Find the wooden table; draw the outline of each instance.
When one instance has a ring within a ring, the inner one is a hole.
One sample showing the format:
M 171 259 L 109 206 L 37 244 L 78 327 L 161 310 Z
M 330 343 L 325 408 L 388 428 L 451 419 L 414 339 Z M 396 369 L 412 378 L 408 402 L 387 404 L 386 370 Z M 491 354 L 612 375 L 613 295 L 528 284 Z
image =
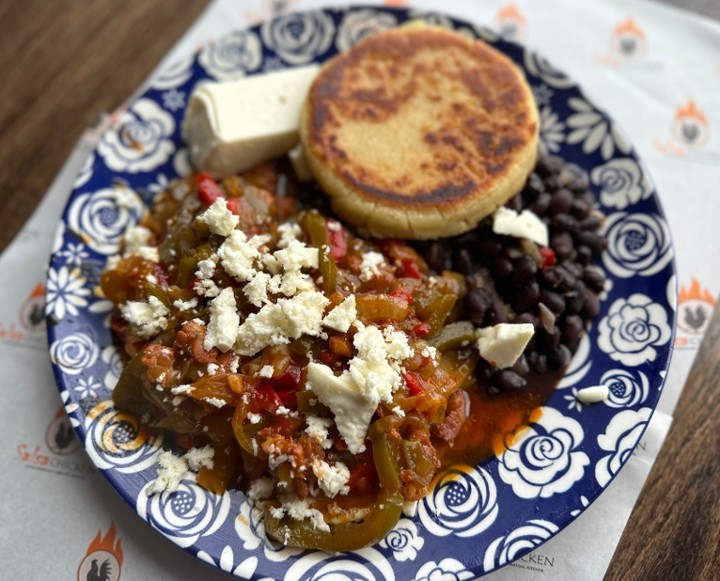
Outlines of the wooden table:
M 0 135 L 0 250 L 4 249 L 34 210 L 83 131 L 102 112 L 111 111 L 130 95 L 207 5 L 207 0 L 136 0 L 89 2 L 74 0 L 1 0 L 0 11 L 3 32 L 0 36 Z M 720 391 L 716 388 L 720 370 L 720 304 L 713 318 L 676 411 L 674 423 L 637 504 L 607 574 L 607 579 L 717 579 L 720 573 Z M 664 0 L 720 19 L 720 4 L 714 0 Z

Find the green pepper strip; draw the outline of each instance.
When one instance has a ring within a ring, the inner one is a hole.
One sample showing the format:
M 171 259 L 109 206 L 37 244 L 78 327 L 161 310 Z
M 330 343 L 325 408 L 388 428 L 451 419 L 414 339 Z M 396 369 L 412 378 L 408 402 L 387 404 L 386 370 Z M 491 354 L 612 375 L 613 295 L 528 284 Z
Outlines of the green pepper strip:
M 397 443 L 388 439 L 388 432 L 399 423 L 397 416 L 387 416 L 378 420 L 372 424 L 369 430 L 368 435 L 372 443 L 373 456 L 381 487 L 388 492 L 393 494 L 399 492 L 401 485 L 399 477 L 399 448 Z
M 337 266 L 329 251 L 330 247 L 325 218 L 315 210 L 305 213 L 304 222 L 304 227 L 307 233 L 310 238 L 311 244 L 319 250 L 319 269 L 323 279 L 323 290 L 327 293 L 335 292 L 337 283 Z M 324 252 L 327 248 L 328 252 Z
M 472 323 L 468 321 L 461 321 L 447 325 L 435 336 L 429 341 L 430 345 L 442 352 L 460 348 L 465 341 L 469 344 L 473 344 L 475 340 L 475 329 Z
M 324 550 L 331 552 L 341 552 L 353 550 L 379 542 L 395 526 L 400 518 L 403 504 L 401 495 L 396 493 L 389 495 L 383 490 L 378 496 L 371 509 L 361 521 L 329 525 L 329 531 L 318 530 L 309 518 L 299 521 L 286 516 L 280 519 L 272 515 L 268 509 L 265 513 L 264 520 L 265 531 L 271 536 L 291 546 Z

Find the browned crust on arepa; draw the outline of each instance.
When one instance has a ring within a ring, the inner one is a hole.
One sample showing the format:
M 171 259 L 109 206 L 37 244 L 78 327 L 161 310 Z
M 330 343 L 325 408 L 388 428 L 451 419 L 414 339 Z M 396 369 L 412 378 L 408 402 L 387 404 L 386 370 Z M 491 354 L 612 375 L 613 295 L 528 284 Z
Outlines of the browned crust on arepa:
M 536 158 L 538 121 L 532 95 L 521 73 L 506 57 L 485 44 L 442 29 L 425 27 L 399 29 L 378 33 L 327 64 L 310 89 L 301 121 L 301 134 L 313 172 L 334 201 L 333 205 L 341 216 L 374 235 L 431 238 L 466 231 L 519 190 Z

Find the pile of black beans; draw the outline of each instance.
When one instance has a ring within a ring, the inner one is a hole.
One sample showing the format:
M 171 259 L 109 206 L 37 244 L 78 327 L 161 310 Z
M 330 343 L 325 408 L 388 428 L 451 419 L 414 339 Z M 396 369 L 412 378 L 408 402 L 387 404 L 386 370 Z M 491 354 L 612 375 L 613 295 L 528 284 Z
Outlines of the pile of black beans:
M 518 239 L 493 233 L 491 218 L 484 219 L 473 231 L 454 238 L 420 245 L 419 249 L 432 269 L 437 272 L 452 269 L 465 275 L 468 287 L 462 318 L 471 320 L 478 328 L 504 322 L 533 323 L 536 332 L 524 353 L 512 368 L 497 370 L 482 360 L 477 372 L 491 391 L 519 390 L 526 386 L 530 375 L 561 371 L 567 366 L 583 335 L 587 324 L 599 311 L 599 293 L 603 290 L 605 279 L 603 272 L 595 263 L 607 244 L 600 231 L 604 217 L 596 208 L 596 197 L 590 189 L 587 172 L 554 156 L 541 156 L 522 191 L 505 205 L 518 212 L 528 209 L 540 217 L 549 228 L 551 253 L 537 249 Z

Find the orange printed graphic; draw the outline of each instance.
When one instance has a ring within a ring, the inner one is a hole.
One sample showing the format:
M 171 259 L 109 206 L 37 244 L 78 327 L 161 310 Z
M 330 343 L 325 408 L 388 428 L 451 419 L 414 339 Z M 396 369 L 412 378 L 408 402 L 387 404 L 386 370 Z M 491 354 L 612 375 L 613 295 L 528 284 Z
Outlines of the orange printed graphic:
M 20 310 L 19 317 L 20 324 L 25 331 L 37 332 L 39 333 L 44 332 L 45 328 L 44 307 L 45 288 L 43 283 L 38 283 L 25 300 Z
M 689 99 L 687 104 L 678 108 L 672 126 L 672 134 L 674 139 L 687 147 L 696 148 L 703 146 L 709 138 L 710 133 L 708 119 L 692 99 Z
M 383 3 L 385 6 L 392 7 L 403 7 L 407 6 L 407 0 L 384 0 Z
M 112 521 L 107 533 L 103 536 L 100 530 L 89 546 L 85 556 L 82 560 L 78 569 L 77 581 L 119 581 L 124 556 L 121 545 L 121 539 L 116 538 L 116 527 Z
M 641 58 L 644 54 L 646 50 L 646 34 L 636 22 L 630 17 L 615 26 L 611 38 L 611 44 L 616 55 L 625 60 L 635 60 Z
M 692 278 L 689 286 L 681 286 L 678 296 L 678 330 L 686 335 L 702 335 L 708 324 L 714 308 L 716 304 L 716 299 L 710 291 L 702 287 L 698 279 Z M 682 337 L 678 337 L 681 346 L 683 346 Z
M 502 37 L 511 40 L 521 40 L 525 35 L 527 23 L 525 16 L 514 2 L 500 8 L 495 17 L 495 28 L 498 30 Z
M 49 424 L 46 430 L 45 439 L 46 446 L 54 453 L 58 455 L 65 456 L 72 454 L 80 449 L 81 445 L 80 441 L 75 435 L 71 424 L 62 406 L 57 411 L 53 419 Z

